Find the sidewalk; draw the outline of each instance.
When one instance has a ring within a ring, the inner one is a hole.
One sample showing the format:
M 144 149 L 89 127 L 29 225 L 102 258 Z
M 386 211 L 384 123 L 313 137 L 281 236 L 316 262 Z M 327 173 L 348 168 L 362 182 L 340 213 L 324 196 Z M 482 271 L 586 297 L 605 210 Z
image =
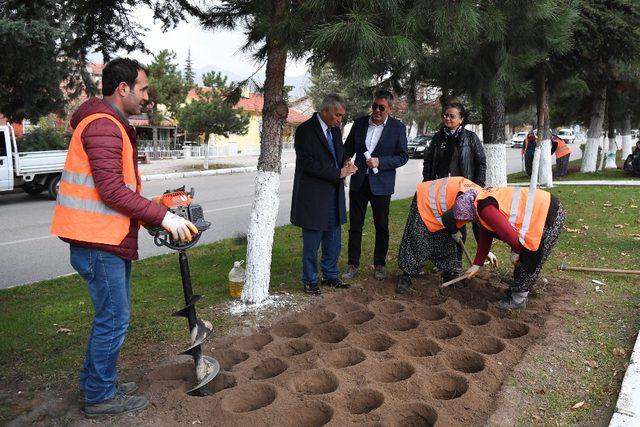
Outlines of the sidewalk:
M 196 157 L 185 159 L 171 159 L 155 160 L 148 164 L 139 164 L 139 168 L 143 181 L 171 179 L 193 176 L 214 175 L 255 171 L 258 163 L 258 155 L 237 155 L 239 156 L 217 157 L 209 158 L 209 170 L 202 170 L 203 161 L 203 157 Z M 282 168 L 293 167 L 295 164 L 295 153 L 292 149 L 287 151 L 283 151 L 281 160 Z
M 553 186 L 621 186 L 640 186 L 640 179 L 633 180 L 595 180 L 573 181 L 553 181 Z M 528 187 L 530 183 L 526 182 L 518 182 L 516 183 L 507 183 L 508 186 Z

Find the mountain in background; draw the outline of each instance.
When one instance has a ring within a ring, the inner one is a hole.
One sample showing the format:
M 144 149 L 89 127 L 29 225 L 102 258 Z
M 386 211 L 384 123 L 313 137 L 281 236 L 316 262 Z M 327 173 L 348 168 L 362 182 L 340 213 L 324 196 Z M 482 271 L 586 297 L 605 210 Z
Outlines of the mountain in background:
M 229 82 L 238 82 L 247 78 L 254 70 L 248 70 L 246 75 L 242 75 L 211 65 L 194 69 L 196 76 L 195 80 L 197 84 L 202 85 L 202 75 L 210 71 L 220 72 L 223 76 L 227 76 Z M 285 85 L 294 86 L 290 94 L 290 99 L 296 99 L 305 95 L 305 88 L 309 81 L 309 74 L 307 73 L 297 76 L 285 76 Z M 253 77 L 261 85 L 264 81 L 264 70 L 262 70 Z

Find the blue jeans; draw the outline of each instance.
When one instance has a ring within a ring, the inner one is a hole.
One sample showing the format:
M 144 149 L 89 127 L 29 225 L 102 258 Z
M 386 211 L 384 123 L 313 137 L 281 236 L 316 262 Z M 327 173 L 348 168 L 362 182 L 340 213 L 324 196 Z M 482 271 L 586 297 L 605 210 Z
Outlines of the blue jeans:
M 70 245 L 70 260 L 73 267 L 86 281 L 94 309 L 94 318 L 89 338 L 83 367 L 80 373 L 80 388 L 85 394 L 85 402 L 89 404 L 99 403 L 114 397 L 116 393 L 117 361 L 120 350 L 124 342 L 130 321 L 130 284 L 131 262 L 105 251 Z
M 320 245 L 322 245 L 322 250 L 321 267 L 323 279 L 334 279 L 338 277 L 338 261 L 341 248 L 341 226 L 337 225 L 326 231 L 313 230 L 303 228 L 302 275 L 302 282 L 305 284 L 318 284 L 318 270 L 317 255 Z

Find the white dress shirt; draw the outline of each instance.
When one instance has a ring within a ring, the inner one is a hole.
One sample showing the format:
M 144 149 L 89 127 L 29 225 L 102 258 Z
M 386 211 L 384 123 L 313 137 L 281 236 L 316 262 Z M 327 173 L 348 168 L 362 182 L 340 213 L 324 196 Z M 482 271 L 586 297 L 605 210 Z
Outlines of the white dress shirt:
M 369 124 L 365 140 L 365 145 L 369 153 L 372 154 L 376 147 L 388 119 L 388 115 L 382 124 L 376 125 L 372 120 L 370 116 L 369 120 Z

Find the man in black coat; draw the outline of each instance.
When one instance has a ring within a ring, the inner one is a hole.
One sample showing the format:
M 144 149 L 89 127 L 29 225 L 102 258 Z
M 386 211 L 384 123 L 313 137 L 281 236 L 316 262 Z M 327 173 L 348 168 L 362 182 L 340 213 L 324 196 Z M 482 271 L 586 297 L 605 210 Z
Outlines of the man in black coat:
M 322 285 L 338 288 L 347 288 L 339 279 L 338 260 L 341 248 L 341 225 L 346 222 L 344 178 L 356 172 L 357 167 L 350 162 L 341 167 L 344 152 L 340 124 L 345 113 L 344 102 L 340 96 L 333 94 L 328 94 L 323 101 L 321 111 L 298 127 L 295 134 L 296 165 L 293 188 L 291 215 L 291 223 L 302 228 L 303 240 L 302 269 L 302 280 L 305 293 L 317 295 L 321 293 L 318 283 L 317 251 L 322 244 L 321 270 L 323 278 Z
M 349 163 L 352 156 L 356 154 L 355 161 L 358 171 L 351 177 L 349 194 L 350 200 L 349 220 L 348 265 L 347 270 L 343 275 L 343 279 L 350 279 L 357 275 L 360 262 L 362 234 L 367 206 L 370 202 L 376 232 L 373 258 L 374 276 L 377 280 L 384 280 L 386 276 L 386 258 L 388 250 L 389 238 L 388 216 L 391 196 L 394 192 L 395 185 L 396 169 L 407 163 L 408 157 L 406 131 L 404 124 L 389 115 L 392 110 L 394 97 L 388 90 L 379 90 L 374 95 L 371 115 L 362 117 L 355 120 L 345 144 L 345 154 L 343 161 L 345 165 Z

